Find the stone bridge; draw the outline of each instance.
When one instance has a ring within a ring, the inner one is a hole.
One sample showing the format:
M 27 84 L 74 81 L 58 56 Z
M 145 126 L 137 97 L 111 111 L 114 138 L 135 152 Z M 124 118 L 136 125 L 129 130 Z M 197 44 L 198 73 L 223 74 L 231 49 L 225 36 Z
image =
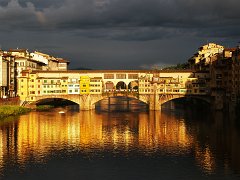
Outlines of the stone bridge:
M 80 106 L 80 110 L 90 110 L 95 109 L 95 104 L 101 100 L 106 99 L 104 98 L 119 97 L 127 97 L 136 99 L 149 105 L 149 110 L 161 110 L 161 105 L 165 103 L 174 99 L 186 97 L 187 98 L 193 98 L 200 99 L 206 102 L 210 103 L 212 102 L 209 96 L 194 95 L 176 94 L 168 93 L 170 94 L 138 94 L 138 92 L 113 92 L 111 93 L 105 93 L 97 95 L 89 94 L 82 95 L 78 94 L 66 95 L 52 95 L 36 96 L 36 101 L 34 102 L 28 102 L 32 105 L 36 105 L 39 102 L 43 100 L 50 99 L 63 99 L 71 101 L 79 105 Z
M 70 70 L 68 71 L 63 71 L 59 72 L 51 71 L 24 71 L 19 81 L 18 87 L 21 87 L 19 94 L 22 105 L 31 104 L 36 104 L 42 100 L 47 99 L 65 99 L 79 104 L 81 110 L 90 110 L 95 108 L 95 104 L 99 101 L 106 98 L 122 96 L 138 99 L 138 100 L 148 104 L 150 110 L 161 110 L 161 105 L 168 101 L 175 99 L 184 97 L 201 99 L 210 103 L 221 104 L 215 100 L 222 98 L 214 98 L 209 91 L 208 74 L 189 71 L 168 71 L 134 70 L 94 70 L 78 71 Z

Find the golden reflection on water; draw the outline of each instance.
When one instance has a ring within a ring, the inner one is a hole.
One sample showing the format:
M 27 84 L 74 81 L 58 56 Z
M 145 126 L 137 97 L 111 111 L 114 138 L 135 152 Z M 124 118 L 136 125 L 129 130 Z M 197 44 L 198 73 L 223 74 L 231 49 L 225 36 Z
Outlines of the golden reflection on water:
M 197 162 L 201 168 L 202 167 L 206 172 L 211 173 L 213 173 L 216 167 L 215 160 L 211 151 L 210 152 L 210 148 L 208 146 L 204 148 L 199 147 L 198 143 L 197 145 L 196 143 L 195 150 L 195 155 Z
M 179 120 L 176 119 L 176 117 L 164 114 L 165 113 L 155 112 L 151 112 L 149 115 L 145 114 L 140 114 L 139 117 L 139 142 L 141 147 L 152 149 L 164 148 L 170 153 L 180 153 L 185 150 L 188 150 L 190 146 L 192 143 L 192 137 L 187 133 L 185 125 L 183 121 Z
M 178 119 L 173 115 L 159 112 L 139 113 L 96 113 L 95 111 L 73 112 L 68 112 L 62 115 L 54 111 L 52 112 L 32 112 L 26 115 L 20 116 L 19 120 L 11 122 L 6 125 L 2 125 L 0 131 L 0 168 L 4 165 L 5 160 L 9 157 L 17 159 L 18 163 L 24 166 L 30 157 L 39 162 L 44 161 L 48 154 L 55 150 L 79 150 L 85 152 L 108 150 L 113 151 L 119 151 L 127 153 L 131 150 L 137 150 L 145 154 L 150 154 L 160 150 L 166 153 L 176 155 L 189 153 L 192 146 L 196 146 L 196 157 L 202 167 L 209 171 L 214 170 L 214 160 L 209 148 L 200 151 L 198 145 L 195 145 L 193 137 L 189 133 L 183 119 Z

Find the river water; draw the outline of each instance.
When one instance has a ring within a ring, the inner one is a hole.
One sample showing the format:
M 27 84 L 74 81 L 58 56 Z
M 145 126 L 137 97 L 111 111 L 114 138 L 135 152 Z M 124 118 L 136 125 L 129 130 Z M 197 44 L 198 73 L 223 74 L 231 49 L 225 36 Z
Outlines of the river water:
M 109 180 L 121 180 L 126 179 L 137 180 L 174 179 L 240 179 L 240 126 L 234 119 L 220 112 L 216 112 L 212 113 L 203 109 L 192 109 L 168 108 L 158 112 L 150 111 L 139 111 L 139 109 L 133 108 L 134 110 L 129 112 L 123 111 L 104 111 L 104 107 L 93 111 L 78 111 L 78 107 L 72 106 L 65 108 L 55 108 L 50 111 L 40 112 L 34 112 L 18 117 L 11 117 L 0 122 L 0 179 L 14 180 L 39 179 L 77 179 L 90 180 L 94 179 Z M 66 113 L 58 113 L 63 110 Z

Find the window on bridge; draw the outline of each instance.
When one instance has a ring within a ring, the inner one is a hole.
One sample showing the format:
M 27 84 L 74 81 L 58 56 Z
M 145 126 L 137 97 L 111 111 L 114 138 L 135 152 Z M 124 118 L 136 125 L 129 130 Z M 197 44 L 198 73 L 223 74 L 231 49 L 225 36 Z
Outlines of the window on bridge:
M 138 74 L 128 74 L 128 79 L 138 79 Z
M 104 74 L 104 79 L 114 79 L 114 74 Z
M 116 79 L 126 79 L 126 74 L 116 74 Z

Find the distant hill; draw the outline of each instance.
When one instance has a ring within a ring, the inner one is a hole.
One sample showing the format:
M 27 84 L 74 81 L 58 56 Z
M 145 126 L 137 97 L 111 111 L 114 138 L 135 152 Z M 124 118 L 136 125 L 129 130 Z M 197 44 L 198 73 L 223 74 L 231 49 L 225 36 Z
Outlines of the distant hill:
M 92 70 L 94 69 L 82 67 L 78 67 L 76 68 L 70 68 L 70 70 Z
M 182 63 L 175 65 L 163 68 L 163 70 L 179 70 L 190 69 L 189 63 L 183 63 L 181 64 Z

